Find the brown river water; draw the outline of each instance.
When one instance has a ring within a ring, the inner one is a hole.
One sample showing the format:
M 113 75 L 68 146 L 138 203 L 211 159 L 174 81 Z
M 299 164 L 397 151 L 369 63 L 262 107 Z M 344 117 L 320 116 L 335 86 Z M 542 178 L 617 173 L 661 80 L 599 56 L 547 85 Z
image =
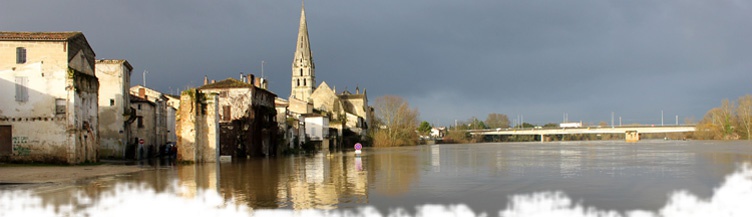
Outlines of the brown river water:
M 435 205 L 476 214 L 499 215 L 501 210 L 524 211 L 526 204 L 537 210 L 559 206 L 570 211 L 579 207 L 620 215 L 629 215 L 635 212 L 658 213 L 669 209 L 671 198 L 677 195 L 711 201 L 716 189 L 720 188 L 728 177 L 752 163 L 752 141 L 680 141 L 648 140 L 635 143 L 614 141 L 448 144 L 376 149 L 366 148 L 359 156 L 350 151 L 324 153 L 302 156 L 235 160 L 229 163 L 190 165 L 176 165 L 163 161 L 142 164 L 153 169 L 135 173 L 85 180 L 65 186 L 49 186 L 27 191 L 0 192 L 0 208 L 12 214 L 20 206 L 45 214 L 77 216 L 98 216 L 116 213 L 150 210 L 157 212 L 198 214 L 196 212 L 212 215 L 223 212 L 242 213 L 262 213 L 267 210 L 299 211 L 303 210 L 356 211 L 369 207 L 383 214 L 403 211 L 409 215 L 420 214 L 420 207 Z M 752 184 L 752 171 L 748 170 L 745 184 Z M 743 185 L 736 192 L 752 190 Z

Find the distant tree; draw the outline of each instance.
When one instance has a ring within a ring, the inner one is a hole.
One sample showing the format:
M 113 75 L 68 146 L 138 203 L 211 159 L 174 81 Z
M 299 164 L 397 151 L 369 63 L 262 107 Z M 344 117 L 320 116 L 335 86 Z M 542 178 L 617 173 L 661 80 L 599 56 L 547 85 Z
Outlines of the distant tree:
M 735 104 L 724 98 L 720 107 L 710 109 L 696 127 L 697 138 L 702 139 L 716 139 L 714 140 L 723 139 L 734 139 L 739 136 L 735 132 L 737 122 L 737 118 L 734 114 L 735 108 Z
M 535 125 L 525 122 L 523 122 L 521 126 L 523 127 L 521 128 L 534 128 L 535 126 Z
M 509 128 L 509 120 L 508 116 L 504 114 L 492 113 L 487 116 L 485 123 L 487 127 L 492 129 L 501 128 Z
M 548 123 L 543 126 L 545 128 L 558 128 L 560 125 L 556 123 Z
M 598 126 L 603 127 L 607 127 L 610 125 L 606 122 L 604 121 L 600 121 L 602 122 L 599 122 Z
M 375 133 L 374 140 L 374 147 L 383 147 L 409 145 L 413 145 L 417 143 L 416 125 L 418 127 L 418 117 L 419 115 L 417 109 L 412 109 L 405 100 L 398 96 L 387 95 L 377 98 L 374 103 L 377 118 L 381 124 L 381 128 Z
M 738 99 L 738 105 L 736 109 L 736 114 L 738 119 L 738 123 L 740 127 L 740 129 L 744 134 L 744 135 L 748 140 L 752 139 L 750 134 L 752 130 L 752 95 L 746 94 L 748 95 L 743 96 Z
M 432 127 L 427 121 L 423 121 L 420 123 L 420 127 L 419 125 L 418 130 L 422 135 L 426 135 L 430 133 L 431 131 Z
M 483 121 L 481 121 L 475 117 L 473 117 L 467 122 L 469 122 L 469 126 L 467 126 L 471 129 L 477 130 L 478 129 L 488 129 Z

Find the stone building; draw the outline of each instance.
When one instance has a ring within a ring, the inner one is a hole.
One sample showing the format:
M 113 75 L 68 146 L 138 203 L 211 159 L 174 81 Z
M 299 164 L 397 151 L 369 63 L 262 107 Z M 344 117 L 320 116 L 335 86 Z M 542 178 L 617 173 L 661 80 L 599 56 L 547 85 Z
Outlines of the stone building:
M 126 149 L 131 133 L 131 129 L 129 125 L 135 121 L 135 116 L 132 115 L 135 110 L 131 108 L 129 91 L 130 85 L 130 79 L 133 68 L 128 61 L 107 59 L 108 60 L 96 60 L 96 75 L 100 82 L 99 95 L 99 131 L 100 139 L 99 158 L 117 158 L 121 159 L 125 158 Z
M 198 92 L 208 95 L 218 95 L 219 121 L 220 155 L 240 157 L 276 155 L 278 151 L 277 136 L 277 115 L 275 107 L 275 101 L 276 95 L 267 89 L 267 82 L 261 78 L 257 78 L 252 75 L 247 75 L 242 81 L 230 78 L 214 83 L 208 83 L 198 88 Z
M 99 145 L 98 95 L 99 83 L 95 73 L 95 54 L 84 36 L 81 32 L 0 32 L 0 94 L 0 130 L 0 161 L 63 163 L 73 164 L 97 161 Z

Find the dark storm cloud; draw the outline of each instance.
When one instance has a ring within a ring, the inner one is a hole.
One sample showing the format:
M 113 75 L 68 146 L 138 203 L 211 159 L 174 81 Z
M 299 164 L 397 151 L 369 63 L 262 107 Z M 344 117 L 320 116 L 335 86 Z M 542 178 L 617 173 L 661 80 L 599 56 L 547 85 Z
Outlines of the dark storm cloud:
M 306 2 L 306 10 L 318 82 L 325 81 L 339 91 L 366 88 L 372 101 L 379 96 L 389 94 L 402 96 L 421 111 L 421 118 L 441 125 L 475 116 L 482 119 L 490 112 L 504 113 L 513 118 L 523 114 L 526 121 L 540 124 L 560 121 L 563 113 L 569 113 L 569 119 L 589 122 L 610 121 L 611 113 L 633 122 L 660 123 L 660 111 L 664 111 L 668 123 L 676 116 L 701 118 L 707 110 L 718 105 L 723 98 L 734 99 L 749 92 L 752 81 L 752 9 L 748 1 L 499 1 L 493 0 L 457 1 L 426 0 L 404 1 L 363 1 L 329 0 Z M 247 1 L 12 1 L 0 9 L 0 26 L 7 31 L 84 31 L 99 58 L 127 58 L 135 67 L 133 84 L 141 84 L 143 70 L 148 70 L 147 84 L 166 92 L 200 85 L 204 74 L 213 79 L 237 77 L 239 72 L 261 74 L 261 61 L 265 59 L 264 75 L 271 81 L 271 89 L 285 99 L 289 94 L 290 70 L 300 12 L 300 1 L 253 0 Z

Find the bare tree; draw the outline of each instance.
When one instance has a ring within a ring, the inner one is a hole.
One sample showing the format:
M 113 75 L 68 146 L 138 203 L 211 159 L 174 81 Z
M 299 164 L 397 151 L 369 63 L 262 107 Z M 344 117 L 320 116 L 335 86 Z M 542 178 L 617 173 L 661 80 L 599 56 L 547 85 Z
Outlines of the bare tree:
M 374 105 L 376 111 L 376 115 L 382 125 L 379 128 L 374 139 L 374 146 L 380 147 L 391 146 L 411 145 L 416 144 L 417 140 L 416 128 L 418 124 L 418 110 L 410 108 L 408 103 L 399 96 L 394 96 L 388 95 L 380 97 L 375 100 Z
M 734 103 L 730 102 L 728 99 L 724 99 L 722 102 L 720 107 L 713 108 L 709 110 L 697 126 L 696 135 L 697 133 L 698 138 L 705 139 L 734 139 L 738 138 L 738 134 L 735 132 L 738 121 L 736 116 L 734 113 L 736 107 Z
M 485 121 L 485 125 L 489 128 L 493 129 L 498 128 L 508 128 L 509 126 L 509 120 L 506 114 L 490 113 L 487 117 Z
M 720 115 L 724 138 L 725 139 L 729 138 L 733 133 L 734 135 L 735 125 L 735 120 L 736 122 L 734 115 L 735 107 L 736 107 L 734 103 L 729 101 L 728 99 L 724 99 L 722 102 L 721 107 L 720 106 L 721 111 Z
M 750 132 L 752 131 L 752 95 L 746 94 L 748 95 L 743 96 L 738 99 L 738 105 L 736 109 L 737 113 L 738 122 L 740 126 L 746 133 L 745 135 L 748 140 L 751 140 Z

